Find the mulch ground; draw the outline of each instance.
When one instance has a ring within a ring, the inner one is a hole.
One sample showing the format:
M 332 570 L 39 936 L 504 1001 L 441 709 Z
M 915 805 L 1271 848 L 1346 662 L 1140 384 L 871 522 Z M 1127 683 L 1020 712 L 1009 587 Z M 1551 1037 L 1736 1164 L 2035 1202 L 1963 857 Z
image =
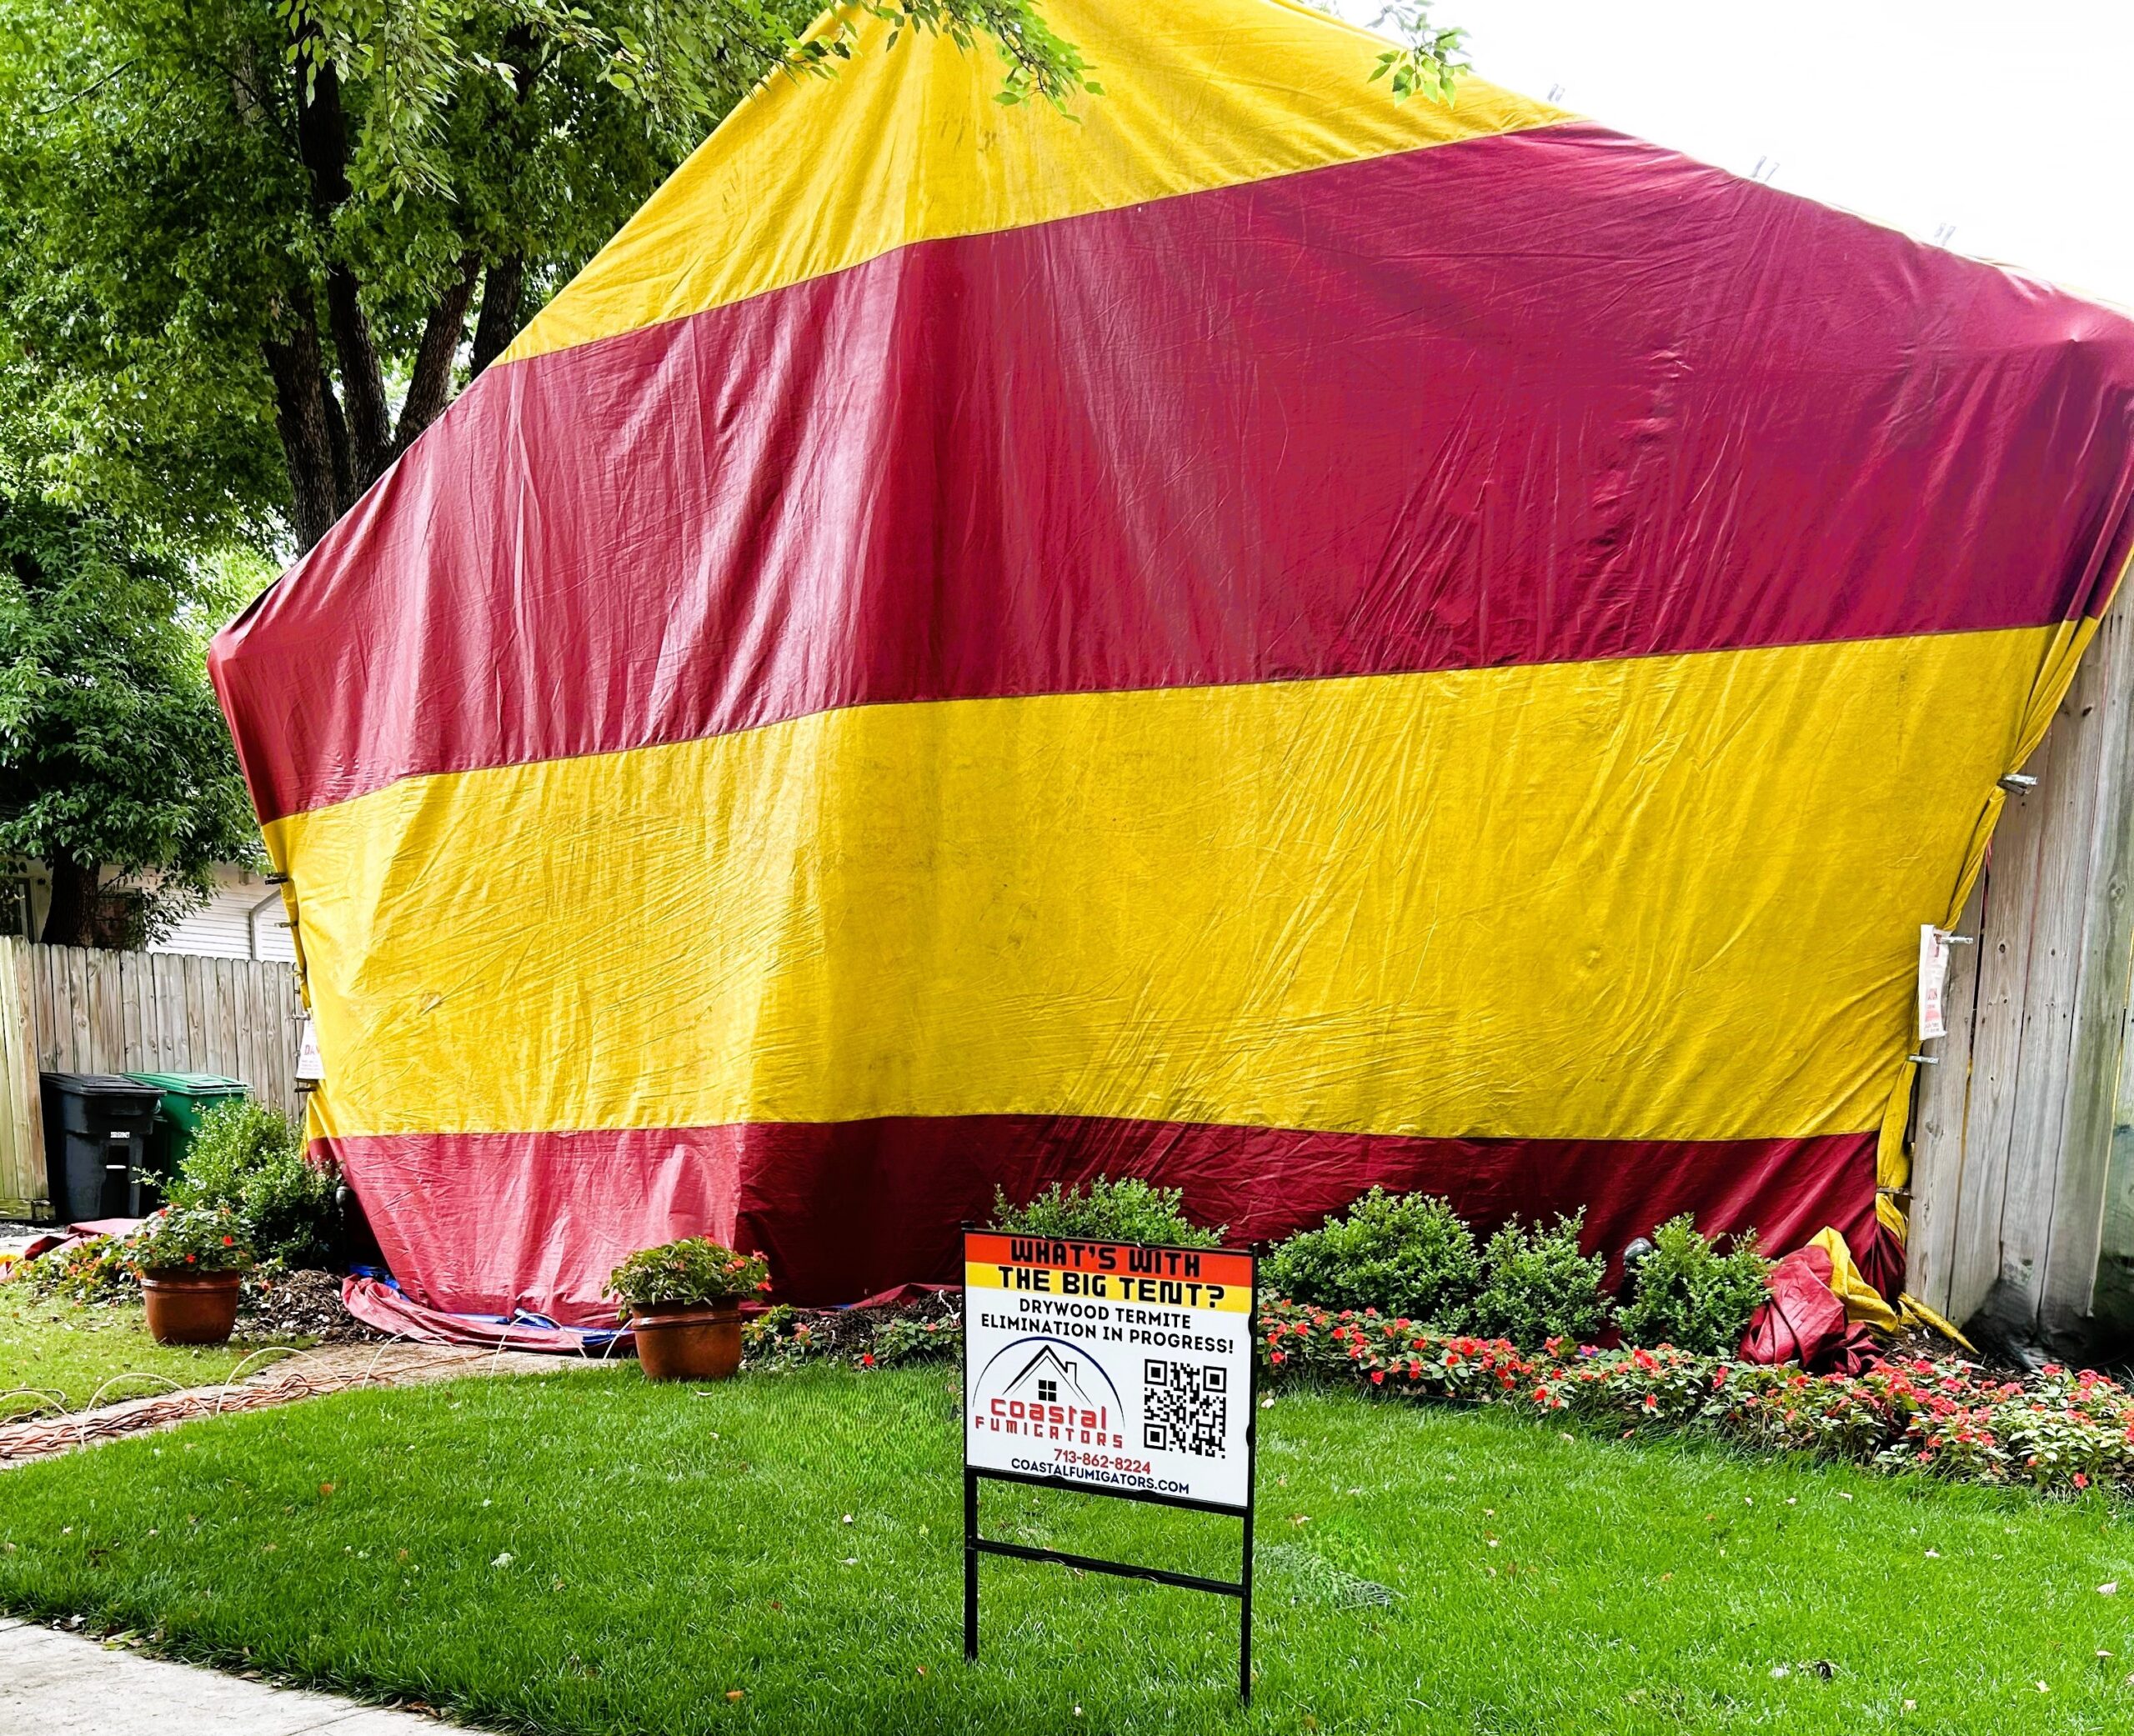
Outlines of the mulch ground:
M 348 1314 L 341 1300 L 342 1280 L 338 1275 L 321 1270 L 298 1270 L 288 1273 L 256 1273 L 246 1284 L 240 1311 L 239 1335 L 254 1338 L 308 1338 L 318 1343 L 355 1343 L 386 1341 L 387 1336 Z

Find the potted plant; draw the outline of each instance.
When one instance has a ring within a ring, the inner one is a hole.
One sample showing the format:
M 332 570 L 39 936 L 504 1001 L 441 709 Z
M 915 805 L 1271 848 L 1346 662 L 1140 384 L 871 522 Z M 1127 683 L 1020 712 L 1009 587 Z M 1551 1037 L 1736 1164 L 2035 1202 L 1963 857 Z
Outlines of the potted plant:
M 736 1373 L 741 1356 L 740 1299 L 769 1288 L 768 1263 L 760 1254 L 741 1254 L 706 1238 L 684 1239 L 634 1253 L 610 1273 L 607 1291 L 621 1300 L 621 1316 L 631 1325 L 643 1373 L 651 1379 L 718 1380 Z
M 234 1328 L 242 1277 L 255 1261 L 241 1219 L 227 1205 L 166 1207 L 149 1218 L 127 1241 L 128 1259 L 142 1282 L 148 1327 L 156 1341 L 164 1344 L 218 1344 L 228 1340 Z

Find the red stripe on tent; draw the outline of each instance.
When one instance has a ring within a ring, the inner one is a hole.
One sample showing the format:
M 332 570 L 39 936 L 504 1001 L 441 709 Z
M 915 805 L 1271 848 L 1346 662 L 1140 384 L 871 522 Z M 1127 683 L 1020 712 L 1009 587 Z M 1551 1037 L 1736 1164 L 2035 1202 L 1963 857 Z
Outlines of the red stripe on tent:
M 1024 1198 L 1053 1181 L 1139 1175 L 1183 1188 L 1197 1219 L 1226 1223 L 1234 1240 L 1272 1238 L 1315 1223 L 1375 1184 L 1442 1193 L 1478 1225 L 1586 1208 L 1587 1243 L 1616 1256 L 1628 1240 L 1684 1210 L 1712 1233 L 1756 1228 L 1774 1251 L 1795 1247 L 1828 1224 L 1864 1250 L 1876 1233 L 1873 1133 L 1789 1140 L 1651 1141 L 1422 1138 L 1067 1117 L 1000 1116 L 744 1126 L 653 1132 L 368 1137 L 333 1142 L 333 1151 L 368 1211 L 393 1271 L 416 1301 L 455 1312 L 499 1313 L 533 1307 L 568 1324 L 609 1323 L 614 1316 L 599 1293 L 608 1271 L 632 1248 L 704 1233 L 770 1256 L 779 1301 L 844 1303 L 907 1281 L 957 1281 L 958 1225 L 989 1214 L 996 1185 Z
M 615 1303 L 604 1295 L 606 1277 L 630 1252 L 664 1241 L 708 1233 L 726 1241 L 734 1233 L 737 1146 L 720 1130 L 654 1130 L 581 1133 L 395 1137 L 313 1142 L 338 1159 L 344 1178 L 357 1194 L 390 1269 L 415 1303 L 452 1313 L 510 1314 L 524 1309 L 569 1326 L 615 1325 Z
M 984 236 L 929 243 L 731 306 L 492 371 L 300 565 L 217 642 L 213 663 L 258 806 L 268 818 L 345 799 L 407 776 L 669 743 L 847 704 L 1467 668 L 2047 623 L 2101 608 L 2126 545 L 2134 325 L 2049 290 L 1597 128 L 1564 127 L 1480 139 Z

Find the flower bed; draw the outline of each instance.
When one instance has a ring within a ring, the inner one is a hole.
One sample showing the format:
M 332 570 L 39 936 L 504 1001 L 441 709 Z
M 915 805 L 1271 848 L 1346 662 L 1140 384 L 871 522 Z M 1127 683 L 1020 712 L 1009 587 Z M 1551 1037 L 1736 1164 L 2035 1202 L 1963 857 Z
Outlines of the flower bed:
M 826 1310 L 803 1310 L 783 1305 L 769 1309 L 744 1326 L 744 1368 L 751 1372 L 779 1373 L 816 1362 L 839 1362 L 864 1370 L 907 1363 L 959 1358 L 963 1343 L 961 1293 L 946 1290 L 900 1305 Z
M 1513 1406 L 1545 1415 L 1559 1414 L 1626 1436 L 1692 1430 L 1764 1453 L 1799 1452 L 1896 1471 L 2074 1493 L 2093 1487 L 2134 1494 L 2134 1393 L 2097 1373 L 2049 1366 L 2028 1381 L 1996 1381 L 1961 1361 L 1916 1358 L 1887 1361 L 1860 1376 L 1811 1375 L 1789 1363 L 1770 1367 L 1661 1347 L 1603 1350 L 1552 1338 L 1539 1353 L 1523 1353 L 1508 1341 L 1438 1333 L 1372 1309 L 1333 1312 L 1275 1299 L 1259 1315 L 1263 1357 L 1277 1378 L 1302 1374 L 1358 1382 L 1380 1392 Z

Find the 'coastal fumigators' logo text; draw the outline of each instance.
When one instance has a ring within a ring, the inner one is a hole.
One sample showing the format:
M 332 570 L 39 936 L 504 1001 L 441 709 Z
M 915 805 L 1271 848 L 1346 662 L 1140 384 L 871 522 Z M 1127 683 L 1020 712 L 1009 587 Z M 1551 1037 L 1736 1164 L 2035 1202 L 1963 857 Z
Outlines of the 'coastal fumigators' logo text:
M 973 1428 L 1049 1444 L 1117 1448 L 1125 1445 L 1123 1416 L 1119 1395 L 1108 1374 L 1084 1348 L 1039 1337 L 1019 1338 L 996 1353 L 973 1382 L 970 1397 Z

